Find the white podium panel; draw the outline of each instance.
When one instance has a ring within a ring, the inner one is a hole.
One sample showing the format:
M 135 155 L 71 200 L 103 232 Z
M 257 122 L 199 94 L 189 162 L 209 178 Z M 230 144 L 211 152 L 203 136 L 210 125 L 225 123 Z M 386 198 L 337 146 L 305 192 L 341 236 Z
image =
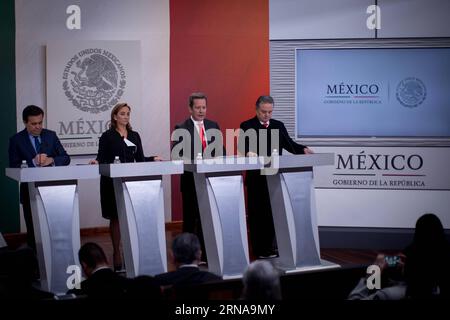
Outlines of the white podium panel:
M 167 262 L 164 211 L 164 199 L 162 181 L 162 175 L 179 174 L 183 173 L 183 161 L 163 161 L 157 162 L 107 164 L 100 164 L 100 173 L 113 179 L 122 243 L 124 254 L 127 277 L 135 277 L 139 275 L 155 275 L 167 271 Z
M 80 166 L 47 167 L 39 168 L 6 168 L 6 175 L 16 181 L 28 183 L 33 223 L 35 235 L 37 255 L 40 271 L 41 287 L 45 290 L 55 293 L 64 293 L 68 290 L 67 281 L 72 274 L 67 272 L 69 266 L 79 265 L 78 256 L 80 245 L 78 192 L 77 179 L 93 179 L 99 176 L 98 165 Z
M 242 171 L 262 169 L 263 163 L 261 158 L 229 157 L 219 157 L 212 159 L 200 160 L 193 164 L 185 164 L 185 170 L 193 172 L 206 250 L 209 271 L 221 275 L 224 279 L 236 277 L 240 277 L 249 263 L 246 216 Z
M 267 179 L 279 255 L 278 262 L 280 267 L 288 272 L 340 267 L 327 261 L 320 259 L 320 248 L 318 231 L 313 179 L 313 166 L 334 164 L 334 154 L 294 155 L 278 156 L 271 159 L 278 169 L 278 174 L 267 175 Z

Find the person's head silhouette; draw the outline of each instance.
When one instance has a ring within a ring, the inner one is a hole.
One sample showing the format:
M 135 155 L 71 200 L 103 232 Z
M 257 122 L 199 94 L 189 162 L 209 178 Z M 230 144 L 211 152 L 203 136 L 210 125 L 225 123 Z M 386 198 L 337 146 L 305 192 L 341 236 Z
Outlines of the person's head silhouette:
M 448 296 L 449 292 L 450 278 L 447 274 L 450 269 L 450 246 L 446 240 L 443 226 L 439 218 L 435 215 L 431 213 L 427 213 L 419 218 L 416 223 L 416 227 L 412 244 L 406 249 L 405 276 L 407 283 L 407 296 L 410 298 L 432 298 Z

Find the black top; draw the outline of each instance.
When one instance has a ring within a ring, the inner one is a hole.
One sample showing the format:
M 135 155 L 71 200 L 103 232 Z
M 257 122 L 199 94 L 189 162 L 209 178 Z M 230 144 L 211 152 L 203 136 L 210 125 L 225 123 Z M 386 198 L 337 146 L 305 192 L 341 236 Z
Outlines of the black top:
M 139 135 L 136 131 L 129 130 L 127 139 L 137 146 L 127 146 L 122 136 L 115 129 L 111 128 L 103 133 L 99 142 L 99 148 L 97 157 L 97 161 L 104 164 L 113 163 L 115 156 L 119 156 L 121 162 L 144 162 L 145 160 L 141 140 Z M 101 176 L 100 181 L 100 198 L 101 202 L 102 216 L 107 219 L 117 218 L 117 209 L 112 178 Z
M 127 139 L 137 146 L 128 147 L 120 133 L 113 128 L 111 128 L 104 132 L 100 138 L 97 159 L 98 163 L 113 163 L 115 156 L 119 156 L 121 162 L 144 162 L 145 159 L 144 156 L 141 139 L 138 133 L 132 130 L 128 130 L 128 135 Z

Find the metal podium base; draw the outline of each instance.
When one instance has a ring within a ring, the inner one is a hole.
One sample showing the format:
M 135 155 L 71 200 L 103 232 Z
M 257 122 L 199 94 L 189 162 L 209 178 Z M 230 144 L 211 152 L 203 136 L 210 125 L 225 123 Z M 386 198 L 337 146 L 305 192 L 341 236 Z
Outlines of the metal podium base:
M 284 269 L 280 267 L 280 269 L 284 271 L 286 275 L 287 274 L 306 273 L 310 272 L 326 270 L 335 269 L 341 268 L 341 265 L 322 259 L 320 260 L 322 264 L 318 265 L 310 266 L 298 267 L 294 269 Z M 277 264 L 278 263 L 274 262 L 274 265 L 278 268 Z
M 242 279 L 243 275 L 244 274 L 239 274 L 237 275 L 223 275 L 222 278 L 224 280 Z

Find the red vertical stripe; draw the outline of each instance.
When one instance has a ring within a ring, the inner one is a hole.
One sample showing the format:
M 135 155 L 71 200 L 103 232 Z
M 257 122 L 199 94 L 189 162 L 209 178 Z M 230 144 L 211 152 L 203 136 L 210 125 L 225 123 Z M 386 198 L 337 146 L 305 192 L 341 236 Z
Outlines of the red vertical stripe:
M 223 131 L 227 128 L 239 128 L 240 122 L 254 115 L 254 103 L 260 94 L 269 94 L 269 25 L 268 0 L 170 0 L 170 114 L 171 128 L 188 117 L 188 97 L 192 92 L 201 91 L 207 94 L 208 98 L 207 118 L 218 121 Z M 172 204 L 173 220 L 181 220 L 181 196 L 179 190 L 179 178 L 172 178 Z

